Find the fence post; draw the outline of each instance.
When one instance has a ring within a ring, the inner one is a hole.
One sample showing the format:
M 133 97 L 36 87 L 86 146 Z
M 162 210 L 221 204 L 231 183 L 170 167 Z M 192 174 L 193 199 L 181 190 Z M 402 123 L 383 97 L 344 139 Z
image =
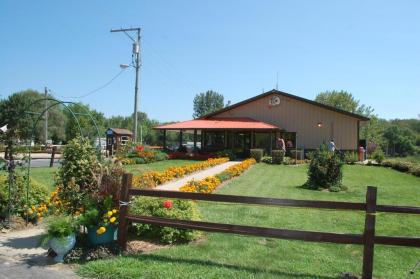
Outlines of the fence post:
M 123 176 L 122 180 L 122 184 L 120 196 L 119 220 L 118 235 L 118 243 L 120 247 L 122 250 L 126 250 L 127 243 L 127 239 L 128 223 L 126 219 L 126 217 L 128 212 L 129 192 L 130 187 L 131 189 L 133 175 L 129 173 L 125 173 Z
M 362 279 L 372 279 L 373 273 L 374 249 L 375 225 L 376 219 L 375 212 L 376 214 L 377 196 L 377 187 L 368 186 L 366 196 L 366 212 L 365 216 L 364 239 L 363 264 L 363 270 Z
M 52 150 L 50 162 L 50 167 L 53 167 L 54 163 L 55 156 L 57 148 L 58 147 L 54 146 L 53 145 Z

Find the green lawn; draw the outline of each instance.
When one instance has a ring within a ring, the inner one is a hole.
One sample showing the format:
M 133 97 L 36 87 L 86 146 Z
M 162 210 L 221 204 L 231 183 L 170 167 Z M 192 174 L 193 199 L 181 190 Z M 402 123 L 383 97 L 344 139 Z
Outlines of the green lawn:
M 192 164 L 197 162 L 198 161 L 186 160 L 174 159 L 172 160 L 168 160 L 156 162 L 148 164 L 126 165 L 124 167 L 126 171 L 135 174 L 133 175 L 138 175 L 144 172 L 151 171 L 162 171 L 170 167 L 174 166 L 178 166 Z
M 168 160 L 156 162 L 148 164 L 130 165 L 125 165 L 124 168 L 127 172 L 131 172 L 135 175 L 148 171 L 156 170 L 157 171 L 161 171 L 170 167 L 174 166 L 178 166 L 191 164 L 196 163 L 196 161 L 186 160 L 179 160 L 176 159 L 172 160 Z M 54 190 L 54 176 L 58 168 L 56 167 L 51 168 L 47 167 L 40 167 L 38 168 L 31 168 L 31 178 L 47 186 L 50 191 Z
M 57 167 L 50 168 L 44 167 L 40 168 L 31 168 L 31 173 L 30 171 L 31 178 L 47 186 L 50 191 L 53 191 L 55 187 L 54 181 L 54 177 L 57 170 Z
M 134 256 L 123 256 L 108 260 L 96 261 L 80 266 L 79 274 L 87 277 L 106 278 L 335 278 L 342 272 L 361 273 L 362 253 L 362 246 L 312 243 L 213 233 L 206 233 L 204 240 L 193 244 L 176 246 L 151 253 Z M 299 188 L 306 180 L 306 166 L 279 166 L 258 164 L 223 188 L 218 193 L 226 194 L 301 199 L 351 201 L 364 201 L 367 184 L 378 186 L 378 202 L 382 204 L 414 205 L 420 207 L 420 178 L 384 168 L 361 166 L 345 166 L 344 183 L 350 190 L 344 193 L 332 193 L 307 190 Z M 362 233 L 364 221 L 364 214 L 360 213 L 331 210 L 324 210 L 233 205 L 202 202 L 200 208 L 204 220 L 231 223 L 284 228 L 346 233 Z M 408 271 L 420 258 L 420 249 L 385 246 L 376 246 L 374 273 L 377 278 L 404 278 Z M 379 214 L 377 218 L 377 233 L 384 235 L 420 236 L 420 216 L 403 216 L 392 214 Z M 419 273 L 409 278 L 420 278 Z

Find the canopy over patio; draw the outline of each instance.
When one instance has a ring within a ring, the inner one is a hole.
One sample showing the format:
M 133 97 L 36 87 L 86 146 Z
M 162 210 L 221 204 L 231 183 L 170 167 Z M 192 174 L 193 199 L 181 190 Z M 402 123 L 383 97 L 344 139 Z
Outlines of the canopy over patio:
M 163 130 L 193 130 L 198 129 L 202 130 L 206 129 L 217 130 L 244 130 L 242 129 L 251 130 L 278 130 L 280 129 L 276 126 L 249 118 L 217 118 L 213 119 L 197 119 L 158 126 L 154 129 Z
M 166 131 L 179 131 L 179 148 L 181 149 L 183 145 L 183 134 L 193 134 L 192 142 L 194 150 L 198 150 L 206 152 L 214 152 L 227 149 L 233 150 L 239 156 L 248 156 L 250 148 L 259 147 L 264 148 L 267 152 L 271 152 L 276 134 L 280 131 L 279 127 L 271 124 L 249 118 L 237 118 L 221 118 L 197 119 L 170 124 L 158 126 L 153 129 L 155 129 L 163 131 L 163 145 L 166 149 Z

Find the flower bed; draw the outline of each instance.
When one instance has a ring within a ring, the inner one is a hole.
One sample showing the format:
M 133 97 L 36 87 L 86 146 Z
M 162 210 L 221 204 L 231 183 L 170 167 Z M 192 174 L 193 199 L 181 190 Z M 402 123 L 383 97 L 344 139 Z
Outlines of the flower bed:
M 224 156 L 218 156 L 217 154 L 205 153 L 195 153 L 189 154 L 185 152 L 173 152 L 168 154 L 169 159 L 180 159 L 199 160 L 207 160 L 211 158 L 215 158 L 222 157 Z
M 176 178 L 179 178 L 197 171 L 209 168 L 222 163 L 229 161 L 229 158 L 216 158 L 214 159 L 209 159 L 205 161 L 183 166 L 171 167 L 163 171 L 155 171 L 147 172 L 138 176 L 134 176 L 133 181 L 133 186 L 140 188 L 153 188 L 157 186 L 172 180 Z
M 130 144 L 121 148 L 117 152 L 116 161 L 117 161 L 125 165 L 130 164 L 147 164 L 153 162 L 166 160 L 169 158 L 166 153 L 159 150 L 148 147 L 142 145 L 138 145 L 133 148 Z
M 240 175 L 251 166 L 256 163 L 255 159 L 251 158 L 244 161 L 238 164 L 232 166 L 228 168 L 224 171 L 214 176 L 206 177 L 205 179 L 197 181 L 193 180 L 189 182 L 180 188 L 180 191 L 185 192 L 207 193 L 211 193 L 223 182 L 238 176 Z

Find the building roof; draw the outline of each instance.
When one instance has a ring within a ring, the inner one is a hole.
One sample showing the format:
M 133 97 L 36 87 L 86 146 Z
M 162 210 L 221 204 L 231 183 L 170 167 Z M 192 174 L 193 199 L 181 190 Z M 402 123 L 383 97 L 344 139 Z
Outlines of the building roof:
M 121 135 L 133 135 L 133 134 L 130 130 L 126 129 L 118 128 L 110 128 L 107 130 L 112 130 L 113 132 L 113 133 Z
M 201 117 L 200 119 L 207 119 L 217 115 L 223 112 L 228 111 L 235 108 L 246 104 L 269 95 L 274 94 L 287 97 L 304 102 L 329 110 L 336 112 L 358 119 L 362 121 L 368 121 L 371 119 L 357 114 L 353 113 L 343 110 L 311 100 L 307 99 L 294 95 L 284 92 L 273 89 L 273 90 L 266 92 L 251 98 L 245 100 L 208 114 Z
M 263 130 L 278 130 L 279 127 L 263 122 L 259 121 L 249 118 L 218 118 L 216 119 L 198 119 L 180 122 L 155 127 L 155 129 L 162 130 L 182 130 L 205 129 L 224 129 L 222 130 L 231 129 L 238 130 L 242 129 Z

